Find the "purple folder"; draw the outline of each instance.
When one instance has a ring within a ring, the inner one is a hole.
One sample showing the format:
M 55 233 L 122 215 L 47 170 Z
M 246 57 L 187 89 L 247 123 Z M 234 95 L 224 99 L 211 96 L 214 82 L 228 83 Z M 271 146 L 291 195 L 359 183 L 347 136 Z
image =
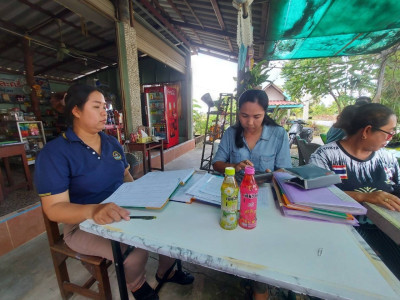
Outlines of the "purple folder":
M 334 185 L 326 187 L 308 190 L 301 189 L 291 184 L 285 182 L 286 180 L 295 177 L 285 172 L 274 172 L 274 176 L 282 190 L 290 202 L 301 205 L 334 211 L 347 213 L 355 215 L 366 215 L 367 209 L 355 200 L 342 191 Z

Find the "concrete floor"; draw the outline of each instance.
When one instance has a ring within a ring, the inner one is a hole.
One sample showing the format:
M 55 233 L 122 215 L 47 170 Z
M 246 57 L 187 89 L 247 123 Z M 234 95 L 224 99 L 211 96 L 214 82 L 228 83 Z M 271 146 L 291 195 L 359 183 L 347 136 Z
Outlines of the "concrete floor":
M 28 299 L 37 299 L 46 300 L 61 299 L 48 246 L 47 237 L 45 233 L 7 254 L 0 257 L 0 299 L 5 300 Z M 181 286 L 169 283 L 165 285 L 159 293 L 160 299 L 167 300 L 191 299 L 198 300 L 224 300 L 249 299 L 247 294 L 249 281 L 235 276 L 183 262 L 183 267 L 195 276 L 194 284 L 187 286 Z M 198 145 L 195 149 L 185 154 L 165 166 L 166 170 L 193 168 L 199 169 L 202 150 L 202 145 Z M 89 274 L 84 267 L 76 260 L 69 260 L 68 264 L 71 280 L 78 283 L 83 283 Z M 156 286 L 155 274 L 159 257 L 155 254 L 151 254 L 147 266 L 147 280 L 152 287 Z M 271 299 L 310 299 L 306 296 L 296 295 L 288 296 L 288 291 L 281 290 L 273 288 Z M 113 299 L 119 299 L 118 287 L 114 267 L 112 266 L 108 269 L 112 291 Z M 87 299 L 75 294 L 71 299 Z M 129 299 L 134 299 L 131 294 Z
M 46 234 L 45 233 L 5 255 L 0 258 L 0 299 L 4 300 L 27 299 L 37 299 L 46 300 L 61 299 L 48 246 Z M 194 299 L 204 300 L 213 299 L 246 299 L 244 286 L 245 280 L 231 275 L 183 262 L 183 267 L 195 275 L 195 282 L 187 287 L 169 283 L 165 285 L 160 292 L 160 298 L 165 300 Z M 199 146 L 194 150 L 187 153 L 165 166 L 166 170 L 190 168 L 198 169 L 200 165 L 200 159 L 203 147 Z M 71 280 L 80 283 L 84 282 L 88 275 L 86 270 L 77 260 L 69 260 L 68 264 Z M 151 254 L 147 267 L 147 279 L 150 285 L 155 286 L 156 282 L 154 277 L 157 266 L 158 255 Z M 114 269 L 112 265 L 109 270 L 113 299 L 119 299 L 118 287 Z M 71 299 L 87 299 L 75 294 Z

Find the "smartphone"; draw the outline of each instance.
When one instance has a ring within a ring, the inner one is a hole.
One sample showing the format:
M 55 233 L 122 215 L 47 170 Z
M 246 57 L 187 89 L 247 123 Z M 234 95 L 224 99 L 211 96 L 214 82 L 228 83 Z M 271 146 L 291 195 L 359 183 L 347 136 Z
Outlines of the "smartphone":
M 256 171 L 256 174 L 255 172 L 254 177 L 258 185 L 262 184 L 263 183 L 267 183 L 271 182 L 273 175 L 273 173 L 271 172 L 264 172 Z M 243 175 L 241 171 L 240 173 L 236 173 L 235 178 L 239 185 L 240 185 L 241 181 L 243 180 L 244 174 Z

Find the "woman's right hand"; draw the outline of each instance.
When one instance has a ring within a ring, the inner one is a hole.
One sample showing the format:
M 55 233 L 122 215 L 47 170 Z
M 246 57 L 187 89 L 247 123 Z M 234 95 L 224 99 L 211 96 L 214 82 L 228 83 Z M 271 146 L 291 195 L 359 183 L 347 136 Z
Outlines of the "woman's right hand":
M 114 203 L 108 203 L 104 204 L 101 204 L 95 205 L 93 210 L 92 213 L 91 219 L 93 219 L 95 223 L 102 225 L 117 222 L 123 219 L 128 221 L 130 220 L 129 215 L 129 211 L 125 209 L 120 207 Z
M 383 191 L 375 191 L 377 192 L 365 193 L 360 193 L 360 198 L 361 202 L 365 202 L 372 203 L 376 205 L 381 206 L 393 211 L 400 211 L 400 199 L 394 195 Z
M 254 166 L 252 162 L 249 160 L 244 160 L 236 164 L 235 165 L 235 171 L 238 172 L 245 169 L 246 166 Z

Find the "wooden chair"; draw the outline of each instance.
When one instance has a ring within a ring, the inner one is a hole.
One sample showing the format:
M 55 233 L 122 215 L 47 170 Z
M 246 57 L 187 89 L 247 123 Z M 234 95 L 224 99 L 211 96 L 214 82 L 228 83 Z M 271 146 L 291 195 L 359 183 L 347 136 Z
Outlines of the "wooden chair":
M 111 264 L 112 262 L 100 257 L 94 256 L 83 255 L 70 249 L 64 242 L 63 237 L 59 230 L 58 223 L 49 220 L 43 211 L 43 215 L 53 262 L 58 283 L 62 299 L 68 299 L 74 292 L 89 298 L 103 300 L 111 300 L 112 298 L 110 286 L 107 269 Z M 93 274 L 82 286 L 70 282 L 66 261 L 69 258 L 77 259 L 87 266 L 90 266 Z M 98 292 L 88 289 L 97 281 L 98 283 Z
M 309 143 L 302 139 L 300 139 L 296 137 L 296 143 L 298 148 L 299 160 L 299 166 L 308 164 L 311 155 L 318 147 L 319 149 L 320 145 L 315 143 Z

